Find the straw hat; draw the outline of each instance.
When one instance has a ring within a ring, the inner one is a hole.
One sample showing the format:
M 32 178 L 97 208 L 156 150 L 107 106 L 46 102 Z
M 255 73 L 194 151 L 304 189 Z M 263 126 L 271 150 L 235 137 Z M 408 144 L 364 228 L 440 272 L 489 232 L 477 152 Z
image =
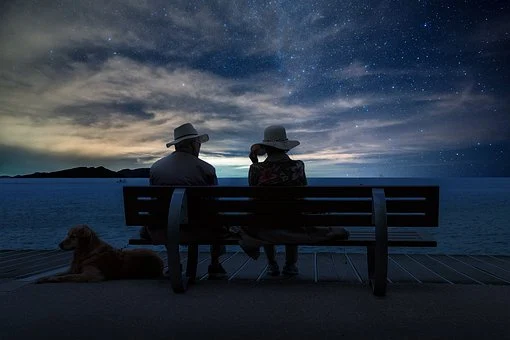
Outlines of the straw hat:
M 296 140 L 289 140 L 287 137 L 285 127 L 277 125 L 267 127 L 264 131 L 264 139 L 262 142 L 251 145 L 251 151 L 259 155 L 264 155 L 266 152 L 262 146 L 268 146 L 287 151 L 299 145 L 301 143 Z
M 180 142 L 184 140 L 195 138 L 201 143 L 205 143 L 209 140 L 209 136 L 206 134 L 199 135 L 196 129 L 190 123 L 186 123 L 174 129 L 174 140 L 166 144 L 167 148 Z

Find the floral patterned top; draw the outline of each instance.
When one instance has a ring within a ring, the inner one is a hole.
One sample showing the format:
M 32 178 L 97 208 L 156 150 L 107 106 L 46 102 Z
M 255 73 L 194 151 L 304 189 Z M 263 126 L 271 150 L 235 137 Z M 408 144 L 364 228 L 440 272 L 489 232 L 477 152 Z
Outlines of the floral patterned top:
M 250 186 L 303 186 L 307 185 L 307 179 L 305 174 L 304 163 L 299 160 L 292 160 L 287 156 L 279 161 L 268 161 L 267 158 L 264 162 L 252 164 L 250 167 L 248 178 Z

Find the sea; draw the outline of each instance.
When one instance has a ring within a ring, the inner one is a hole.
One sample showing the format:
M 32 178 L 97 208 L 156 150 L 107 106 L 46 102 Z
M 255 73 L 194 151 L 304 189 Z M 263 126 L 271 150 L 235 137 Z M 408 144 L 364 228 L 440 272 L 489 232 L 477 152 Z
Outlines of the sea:
M 3 178 L 0 182 L 0 249 L 57 249 L 59 243 L 65 236 L 69 228 L 77 224 L 87 224 L 93 228 L 102 239 L 116 247 L 123 248 L 128 247 L 128 239 L 138 237 L 138 227 L 125 227 L 122 191 L 123 186 L 148 185 L 148 178 L 129 178 L 122 181 L 115 179 L 62 179 L 58 178 L 42 179 Z M 391 253 L 473 254 L 510 255 L 510 177 L 496 178 L 309 178 L 309 185 L 440 185 L 440 220 L 438 228 L 424 228 L 423 230 L 434 236 L 438 243 L 437 248 L 390 248 Z M 300 252 L 365 252 L 363 247 L 309 247 L 301 246 Z M 219 178 L 219 184 L 228 186 L 248 184 L 246 178 Z M 150 246 L 156 250 L 164 250 L 163 246 Z M 239 250 L 238 246 L 229 246 L 231 251 Z

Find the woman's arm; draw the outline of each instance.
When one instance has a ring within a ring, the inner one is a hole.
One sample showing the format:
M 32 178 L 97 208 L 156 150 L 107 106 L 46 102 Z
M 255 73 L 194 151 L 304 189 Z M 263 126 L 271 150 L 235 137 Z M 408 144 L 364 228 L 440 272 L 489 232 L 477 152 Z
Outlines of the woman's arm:
M 256 153 L 252 151 L 251 153 L 250 151 L 249 157 L 253 164 L 250 167 L 248 177 L 248 181 L 250 186 L 255 186 L 257 185 L 258 177 L 258 168 L 254 166 L 254 164 L 258 164 L 258 157 Z
M 258 167 L 257 167 L 252 164 L 250 167 L 248 176 L 248 180 L 249 186 L 256 186 L 258 181 L 259 174 Z

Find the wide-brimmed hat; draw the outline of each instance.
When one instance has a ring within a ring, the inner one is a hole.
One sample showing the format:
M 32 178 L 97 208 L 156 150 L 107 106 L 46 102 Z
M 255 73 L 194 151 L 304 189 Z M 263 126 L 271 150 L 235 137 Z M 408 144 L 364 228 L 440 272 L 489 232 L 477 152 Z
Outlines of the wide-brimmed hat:
M 174 140 L 166 144 L 167 148 L 180 142 L 184 140 L 195 138 L 201 143 L 205 143 L 209 140 L 209 136 L 206 134 L 199 135 L 197 131 L 191 123 L 186 123 L 174 129 Z
M 264 139 L 262 142 L 251 145 L 251 151 L 257 153 L 258 155 L 262 155 L 266 153 L 264 146 L 268 146 L 287 151 L 299 145 L 301 143 L 296 140 L 289 140 L 287 137 L 285 127 L 277 125 L 273 125 L 268 127 L 264 130 Z

